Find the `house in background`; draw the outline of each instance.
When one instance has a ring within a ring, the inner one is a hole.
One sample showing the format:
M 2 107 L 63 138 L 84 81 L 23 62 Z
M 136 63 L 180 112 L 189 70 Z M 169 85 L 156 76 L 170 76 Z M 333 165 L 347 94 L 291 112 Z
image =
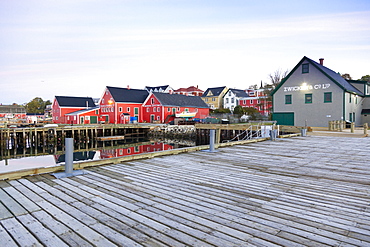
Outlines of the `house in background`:
M 154 87 L 146 86 L 145 89 L 146 91 L 147 89 L 148 93 L 155 92 L 168 93 L 172 94 L 174 91 L 174 89 L 168 85 L 163 85 L 165 86 L 158 86 Z
M 157 93 L 155 92 L 150 94 L 143 104 L 143 113 L 145 122 L 151 122 L 168 123 L 173 120 L 177 117 L 192 118 L 192 117 L 201 119 L 206 118 L 209 114 L 209 108 L 207 104 L 198 96 L 188 96 L 176 94 Z M 190 116 L 192 112 L 195 116 Z
M 26 110 L 23 106 L 19 105 L 0 105 L 0 121 L 13 122 L 22 121 L 26 119 Z
M 202 96 L 204 92 L 204 91 L 199 89 L 197 85 L 197 87 L 193 86 L 191 86 L 187 88 L 180 88 L 174 91 L 174 94 L 179 94 L 189 96 Z
M 235 106 L 239 105 L 239 103 L 240 99 L 248 97 L 248 95 L 246 91 L 245 90 L 237 89 L 228 89 L 224 96 L 223 97 L 223 108 L 229 109 L 232 113 L 234 110 Z
M 320 59 L 319 63 L 307 57 L 303 57 L 292 70 L 275 89 L 272 93 L 273 101 L 273 120 L 276 120 L 278 124 L 285 125 L 305 126 L 328 127 L 328 121 L 339 120 L 344 120 L 354 122 L 358 125 L 370 120 L 368 115 L 364 114 L 368 109 L 370 115 L 369 88 L 369 83 L 348 81 L 343 78 L 336 72 L 324 66 L 323 63 L 324 59 Z
M 96 107 L 92 107 L 85 109 L 65 114 L 66 122 L 66 124 L 97 124 L 99 119 L 99 108 L 97 105 Z
M 147 90 L 113 87 L 107 86 L 99 102 L 100 108 L 100 121 L 105 123 L 120 124 L 125 124 L 131 122 L 142 122 L 143 120 L 142 105 L 145 100 L 149 94 Z
M 55 96 L 52 107 L 52 117 L 53 123 L 62 124 L 79 123 L 79 119 L 70 117 L 71 115 L 67 116 L 67 114 L 75 112 L 82 110 L 88 110 L 92 109 L 96 110 L 96 106 L 93 99 L 90 97 L 82 97 L 62 96 Z M 97 117 L 98 112 L 92 112 L 93 116 Z M 75 117 L 78 115 L 73 115 Z M 84 115 L 84 117 L 86 116 L 88 115 Z
M 248 89 L 246 90 L 247 96 L 239 99 L 239 104 L 243 107 L 252 107 L 258 110 L 260 114 L 264 116 L 268 116 L 271 112 L 272 105 L 272 101 L 270 100 L 266 94 L 265 90 L 261 88 L 262 89 Z
M 223 107 L 223 97 L 227 91 L 229 89 L 225 86 L 222 87 L 208 88 L 204 93 L 201 98 L 210 108 L 211 109 L 219 109 Z

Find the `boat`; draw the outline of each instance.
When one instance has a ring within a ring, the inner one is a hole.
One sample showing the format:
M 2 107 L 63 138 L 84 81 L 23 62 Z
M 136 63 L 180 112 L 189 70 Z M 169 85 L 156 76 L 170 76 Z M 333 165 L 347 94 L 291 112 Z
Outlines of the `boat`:
M 175 117 L 184 118 L 191 118 L 195 117 L 195 116 L 197 112 L 187 112 L 185 111 L 180 113 L 174 114 L 177 116 Z

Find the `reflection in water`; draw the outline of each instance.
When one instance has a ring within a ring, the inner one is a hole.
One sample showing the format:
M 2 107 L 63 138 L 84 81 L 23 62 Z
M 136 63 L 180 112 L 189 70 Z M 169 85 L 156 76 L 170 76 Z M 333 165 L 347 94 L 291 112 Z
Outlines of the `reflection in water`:
M 97 142 L 95 141 L 79 143 L 75 143 L 73 159 L 75 161 L 82 161 L 95 160 L 120 157 L 139 154 L 173 149 L 196 145 L 196 141 L 172 140 L 150 140 L 141 138 L 133 142 L 128 143 L 124 141 Z M 60 145 L 50 145 L 48 146 L 37 146 L 39 147 L 30 146 L 25 148 L 21 146 L 16 147 L 12 147 L 12 149 L 1 150 L 0 163 L 0 173 L 28 169 L 64 165 L 65 161 L 64 146 Z

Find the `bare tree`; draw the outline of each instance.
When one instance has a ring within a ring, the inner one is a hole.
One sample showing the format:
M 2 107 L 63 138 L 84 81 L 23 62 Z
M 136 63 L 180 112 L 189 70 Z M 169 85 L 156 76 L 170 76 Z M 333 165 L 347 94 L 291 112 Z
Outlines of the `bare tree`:
M 347 80 L 352 80 L 352 76 L 351 78 L 350 74 L 346 73 L 344 74 L 342 74 L 341 77 Z
M 289 70 L 286 70 L 284 71 L 280 69 L 277 69 L 276 71 L 270 74 L 269 73 L 270 84 L 272 87 L 272 89 L 276 88 L 285 77 L 289 74 Z

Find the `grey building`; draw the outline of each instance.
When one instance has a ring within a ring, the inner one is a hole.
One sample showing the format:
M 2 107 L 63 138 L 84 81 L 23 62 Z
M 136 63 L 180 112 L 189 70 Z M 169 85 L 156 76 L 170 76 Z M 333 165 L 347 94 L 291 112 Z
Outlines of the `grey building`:
M 312 60 L 304 56 L 299 62 L 275 89 L 272 93 L 273 109 L 273 119 L 280 125 L 308 126 L 317 127 L 327 127 L 329 121 L 338 120 L 345 120 L 360 125 L 370 121 L 370 97 L 369 99 L 370 87 L 369 82 L 346 80 L 340 76 L 340 74 L 324 66 L 323 63 L 324 59 L 320 59 L 319 63 Z

